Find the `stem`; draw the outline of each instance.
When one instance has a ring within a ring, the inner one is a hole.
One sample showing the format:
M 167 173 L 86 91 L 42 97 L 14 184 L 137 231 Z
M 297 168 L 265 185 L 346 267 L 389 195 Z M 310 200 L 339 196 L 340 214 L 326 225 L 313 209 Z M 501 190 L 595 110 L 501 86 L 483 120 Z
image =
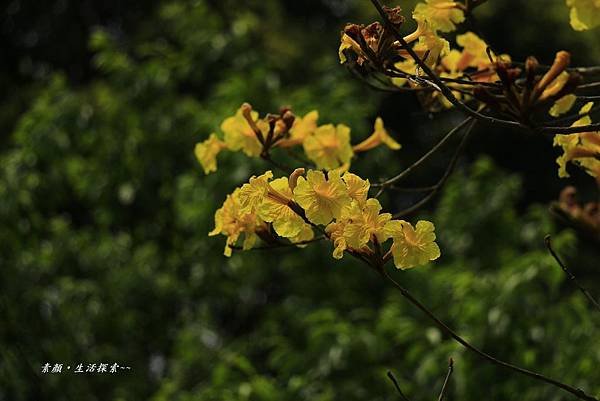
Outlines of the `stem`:
M 472 129 L 476 122 L 476 120 L 471 120 L 471 123 L 463 137 L 452 158 L 446 170 L 440 179 L 432 188 L 430 193 L 425 196 L 415 204 L 408 208 L 393 215 L 394 218 L 402 217 L 417 210 L 435 196 L 444 185 L 450 176 L 466 143 L 466 142 L 472 131 Z
M 581 285 L 573 274 L 561 260 L 557 254 L 554 250 L 552 246 L 551 240 L 551 236 L 547 235 L 544 239 L 547 248 L 555 260 L 565 273 L 567 275 L 568 279 L 572 281 L 590 302 L 599 312 L 600 310 L 600 305 L 592 296 L 585 287 Z
M 450 378 L 453 372 L 453 366 L 454 362 L 452 358 L 449 358 L 448 371 L 445 378 L 443 385 L 438 398 L 438 401 L 442 401 L 445 395 L 449 381 Z
M 403 401 L 410 401 L 404 394 L 401 389 L 396 379 L 391 371 L 389 371 L 388 370 L 387 375 L 389 378 L 393 383 L 398 393 Z
M 417 168 L 426 161 L 438 150 L 457 132 L 465 126 L 470 122 L 474 121 L 474 118 L 470 117 L 461 122 L 461 123 L 448 132 L 440 141 L 419 159 L 400 173 L 393 177 L 381 183 L 376 183 L 371 186 L 374 187 L 382 187 L 384 188 L 402 179 L 410 174 Z
M 543 375 L 511 364 L 498 359 L 482 351 L 464 339 L 442 321 L 432 312 L 396 281 L 382 267 L 378 272 L 396 288 L 401 294 L 406 299 L 414 306 L 420 310 L 444 332 L 464 347 L 490 363 L 545 383 L 552 385 L 572 394 L 580 399 L 588 401 L 600 401 L 596 398 L 586 393 L 581 389 L 569 385 Z

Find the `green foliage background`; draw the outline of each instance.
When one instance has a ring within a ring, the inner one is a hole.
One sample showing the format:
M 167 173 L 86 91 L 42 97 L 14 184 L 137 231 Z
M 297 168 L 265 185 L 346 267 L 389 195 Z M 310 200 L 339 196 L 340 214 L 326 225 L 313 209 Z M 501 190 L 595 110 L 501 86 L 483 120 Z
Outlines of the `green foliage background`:
M 555 389 L 484 364 L 455 344 L 373 273 L 349 258 L 333 261 L 327 243 L 300 250 L 287 249 L 222 256 L 223 239 L 206 237 L 213 226 L 213 215 L 227 193 L 266 165 L 229 152 L 219 156 L 219 172 L 205 177 L 193 156 L 193 147 L 247 100 L 263 113 L 291 104 L 299 115 L 318 108 L 322 122 L 344 122 L 352 127 L 355 142 L 369 135 L 373 118 L 381 114 L 404 147 L 397 154 L 381 148 L 358 160 L 352 170 L 372 178 L 390 176 L 415 159 L 460 116 L 447 112 L 433 122 L 412 97 L 376 93 L 355 80 L 337 61 L 338 34 L 345 21 L 368 22 L 376 16 L 367 1 L 158 1 L 122 36 L 105 26 L 95 27 L 87 39 L 92 57 L 89 79 L 75 79 L 60 68 L 45 68 L 43 73 L 26 75 L 16 84 L 10 72 L 2 72 L 11 96 L 4 96 L 0 125 L 5 128 L 0 156 L 0 400 L 367 400 L 398 399 L 385 373 L 393 369 L 412 401 L 436 398 L 450 356 L 457 364 L 448 400 L 571 400 Z M 458 170 L 432 208 L 421 214 L 435 222 L 443 255 L 438 263 L 394 276 L 459 332 L 488 352 L 600 395 L 600 319 L 543 250 L 543 235 L 554 234 L 556 247 L 594 294 L 600 294 L 598 250 L 552 221 L 544 205 L 566 184 L 556 179 L 555 153 L 547 140 L 479 127 Z M 547 63 L 560 48 L 572 49 L 577 64 L 599 63 L 598 31 L 581 34 L 570 31 L 563 1 L 489 1 L 477 14 L 490 41 L 518 59 L 533 53 Z M 110 362 L 131 366 L 131 371 L 110 375 L 40 374 L 45 362 L 68 364 Z M 428 186 L 440 176 L 449 155 L 443 152 L 411 182 Z M 396 210 L 415 199 L 394 192 L 383 198 L 385 209 Z M 593 183 L 582 175 L 573 174 L 583 193 L 593 193 Z M 414 2 L 401 3 L 407 11 Z

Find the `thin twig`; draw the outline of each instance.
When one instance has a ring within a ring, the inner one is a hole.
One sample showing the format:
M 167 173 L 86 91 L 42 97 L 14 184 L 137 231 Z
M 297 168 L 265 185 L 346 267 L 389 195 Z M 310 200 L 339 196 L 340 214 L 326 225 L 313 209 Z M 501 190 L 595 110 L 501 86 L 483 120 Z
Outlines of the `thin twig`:
M 555 260 L 565 273 L 569 279 L 573 282 L 584 295 L 597 310 L 600 311 L 600 305 L 593 297 L 586 288 L 581 285 L 573 274 L 562 261 L 554 250 L 552 246 L 551 239 L 551 235 L 547 235 L 544 239 L 546 247 L 551 254 Z
M 449 381 L 450 378 L 453 372 L 453 366 L 454 362 L 452 358 L 449 358 L 448 369 L 442 388 L 438 397 L 438 401 L 442 401 L 445 395 Z
M 577 388 L 541 374 L 511 364 L 498 359 L 484 352 L 468 342 L 442 321 L 431 311 L 402 286 L 390 276 L 383 267 L 378 272 L 395 287 L 401 294 L 407 300 L 421 311 L 431 320 L 444 332 L 464 347 L 488 362 L 507 369 L 562 389 L 574 395 L 583 400 L 590 401 L 600 401 L 596 398 L 588 394 L 581 389 Z
M 392 216 L 395 218 L 401 217 L 409 214 L 417 210 L 435 196 L 444 185 L 450 176 L 456 165 L 459 157 L 476 122 L 476 120 L 472 120 L 471 124 L 464 135 L 449 164 L 443 175 L 437 183 L 433 187 L 430 193 L 424 197 L 415 204 L 406 209 L 396 213 Z
M 398 186 L 392 184 L 392 185 L 388 186 L 387 189 L 392 190 L 399 192 L 410 193 L 417 193 L 426 192 L 434 190 L 437 186 L 437 184 L 432 185 L 428 186 L 416 187 L 404 187 Z
M 589 83 L 583 84 L 577 86 L 576 89 L 576 90 L 580 89 L 584 89 L 595 88 L 600 87 L 600 82 L 593 82 Z
M 392 381 L 400 397 L 403 401 L 410 401 L 410 399 L 406 397 L 402 391 L 396 379 L 391 371 L 388 371 L 387 374 L 388 378 Z
M 471 116 L 463 121 L 447 133 L 441 140 L 419 159 L 411 165 L 401 172 L 395 176 L 380 183 L 374 183 L 371 187 L 386 187 L 400 180 L 409 175 L 422 164 L 425 162 L 439 149 L 456 133 L 470 122 L 474 120 Z

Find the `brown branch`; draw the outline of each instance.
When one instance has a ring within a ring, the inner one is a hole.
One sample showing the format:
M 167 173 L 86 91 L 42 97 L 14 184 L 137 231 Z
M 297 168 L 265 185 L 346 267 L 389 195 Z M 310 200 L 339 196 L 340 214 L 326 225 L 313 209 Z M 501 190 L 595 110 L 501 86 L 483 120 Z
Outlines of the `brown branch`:
M 449 381 L 450 378 L 453 372 L 453 366 L 454 362 L 452 358 L 449 358 L 448 369 L 442 388 L 438 397 L 438 401 L 442 401 L 445 395 Z
M 396 218 L 404 216 L 417 210 L 435 196 L 444 185 L 450 176 L 458 161 L 458 159 L 475 124 L 476 120 L 472 120 L 470 125 L 467 131 L 464 135 L 449 164 L 443 175 L 437 183 L 432 187 L 431 192 L 424 197 L 415 204 L 408 208 L 394 214 L 393 217 Z
M 410 401 L 404 394 L 401 389 L 396 379 L 391 371 L 388 371 L 387 374 L 388 378 L 392 381 L 400 397 L 403 401 Z
M 411 165 L 401 172 L 395 176 L 380 183 L 376 183 L 372 184 L 372 187 L 376 188 L 380 187 L 385 188 L 394 183 L 404 178 L 409 175 L 422 164 L 425 162 L 438 150 L 455 134 L 469 123 L 475 121 L 471 116 L 463 121 L 447 133 L 441 140 L 419 159 Z
M 406 299 L 414 306 L 422 312 L 440 328 L 445 333 L 451 337 L 457 342 L 486 361 L 490 363 L 534 379 L 551 385 L 570 393 L 583 400 L 590 401 L 600 401 L 596 398 L 588 394 L 583 390 L 564 383 L 536 372 L 531 371 L 503 361 L 488 354 L 471 344 L 455 332 L 409 292 L 389 275 L 385 269 L 381 267 L 378 271 L 382 277 L 390 282 L 401 294 Z
M 565 273 L 570 281 L 574 283 L 583 294 L 596 309 L 600 312 L 600 305 L 593 297 L 586 288 L 581 285 L 573 274 L 562 261 L 554 250 L 552 246 L 551 239 L 551 235 L 547 235 L 544 239 L 545 244 L 548 250 L 552 256 Z

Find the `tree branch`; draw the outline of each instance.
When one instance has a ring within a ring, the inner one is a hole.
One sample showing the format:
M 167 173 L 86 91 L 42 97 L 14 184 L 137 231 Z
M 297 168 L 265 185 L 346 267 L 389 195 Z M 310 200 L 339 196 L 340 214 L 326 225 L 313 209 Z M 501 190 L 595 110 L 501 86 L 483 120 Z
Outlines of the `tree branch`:
M 441 140 L 419 159 L 411 165 L 401 172 L 395 176 L 380 183 L 375 183 L 371 186 L 375 188 L 380 187 L 385 188 L 409 175 L 422 164 L 425 162 L 438 150 L 455 134 L 469 123 L 474 121 L 473 117 L 469 117 L 461 122 L 461 123 L 448 132 Z
M 552 246 L 551 239 L 551 235 L 547 235 L 544 239 L 545 244 L 548 250 L 552 256 L 565 273 L 567 275 L 568 279 L 572 281 L 589 301 L 599 312 L 600 310 L 600 305 L 592 296 L 585 287 L 581 285 L 573 274 L 561 260 L 557 254 L 554 250 Z
M 402 401 L 410 401 L 404 394 L 401 389 L 396 379 L 391 371 L 388 371 L 387 374 L 388 378 L 392 381 Z
M 459 335 L 442 321 L 432 312 L 409 292 L 391 277 L 384 268 L 377 271 L 396 288 L 401 294 L 406 299 L 414 306 L 420 310 L 444 332 L 464 347 L 477 355 L 481 358 L 490 363 L 534 379 L 551 385 L 561 389 L 574 395 L 580 399 L 588 401 L 600 401 L 596 398 L 588 394 L 583 390 L 564 383 L 536 372 L 531 371 L 511 364 L 498 359 L 482 351 L 471 344 Z
M 449 358 L 448 371 L 445 378 L 442 388 L 438 397 L 438 401 L 442 401 L 445 395 L 449 381 L 450 378 L 453 372 L 453 366 L 454 362 L 452 358 Z

